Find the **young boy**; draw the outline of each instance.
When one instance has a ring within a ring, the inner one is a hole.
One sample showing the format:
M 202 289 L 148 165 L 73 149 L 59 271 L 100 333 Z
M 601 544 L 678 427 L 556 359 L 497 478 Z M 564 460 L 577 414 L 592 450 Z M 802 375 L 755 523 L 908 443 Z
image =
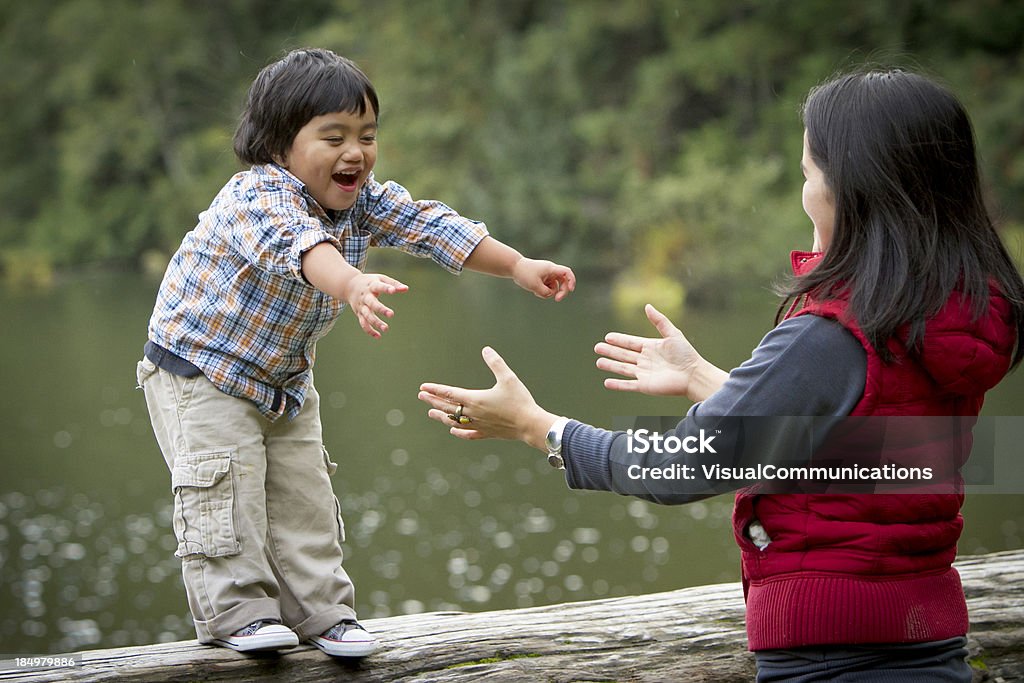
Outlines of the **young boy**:
M 251 168 L 232 177 L 175 253 L 161 284 L 138 372 L 158 442 L 169 469 L 174 497 L 173 522 L 187 595 L 199 640 L 243 651 L 288 648 L 305 639 L 332 656 L 366 656 L 378 642 L 356 622 L 352 584 L 342 565 L 343 524 L 329 478 L 335 469 L 322 444 L 319 398 L 311 380 L 316 341 L 330 329 L 347 303 L 365 332 L 379 338 L 393 313 L 378 297 L 406 291 L 407 286 L 385 275 L 362 273 L 368 247 L 391 247 L 431 259 L 455 274 L 465 268 L 508 278 L 537 295 L 562 300 L 576 285 L 570 268 L 527 258 L 488 235 L 485 225 L 462 217 L 440 202 L 413 201 L 402 186 L 373 179 L 379 101 L 367 77 L 351 62 L 325 49 L 296 50 L 263 69 L 253 84 L 233 142 L 237 156 Z

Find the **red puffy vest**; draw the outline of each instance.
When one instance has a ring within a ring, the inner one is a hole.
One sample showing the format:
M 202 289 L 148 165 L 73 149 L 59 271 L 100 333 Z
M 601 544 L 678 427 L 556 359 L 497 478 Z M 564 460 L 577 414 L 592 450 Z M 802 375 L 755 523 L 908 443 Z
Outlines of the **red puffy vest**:
M 759 495 L 747 488 L 737 494 L 733 516 L 734 534 L 741 549 L 749 647 L 754 650 L 835 644 L 904 643 L 932 641 L 963 635 L 968 631 L 966 604 L 958 573 L 952 566 L 962 525 L 960 494 Z M 857 416 L 977 416 L 985 393 L 1007 373 L 1016 339 L 1009 304 L 993 289 L 988 313 L 975 321 L 961 297 L 955 293 L 940 313 L 928 321 L 920 350 L 910 354 L 896 338 L 888 343 L 896 361 L 885 364 L 847 313 L 845 300 L 810 301 L 792 315 L 817 315 L 837 320 L 861 342 L 868 356 L 864 394 L 850 415 Z M 761 550 L 746 535 L 749 523 L 759 520 L 772 542 Z M 793 252 L 793 267 L 798 275 L 815 266 L 821 254 Z M 970 437 L 967 433 L 964 452 L 969 453 Z

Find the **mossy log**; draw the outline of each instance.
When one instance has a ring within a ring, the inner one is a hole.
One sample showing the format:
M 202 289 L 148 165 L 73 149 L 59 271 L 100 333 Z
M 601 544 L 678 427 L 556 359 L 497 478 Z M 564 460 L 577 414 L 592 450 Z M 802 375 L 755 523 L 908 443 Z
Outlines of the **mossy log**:
M 660 593 L 530 608 L 474 613 L 443 612 L 364 620 L 364 624 L 381 638 L 382 646 L 376 654 L 361 660 L 332 659 L 306 644 L 276 655 L 247 655 L 190 641 L 81 652 L 76 667 L 16 669 L 7 661 L 0 670 L 0 681 L 237 681 L 241 680 L 334 681 L 434 681 L 443 683 L 525 681 L 668 681 L 708 682 L 751 681 L 754 675 L 754 658 L 746 649 L 741 586 L 731 583 L 690 588 Z M 957 564 L 963 579 L 971 617 L 970 650 L 977 681 L 1007 681 L 1024 679 L 1024 550 L 962 558 Z

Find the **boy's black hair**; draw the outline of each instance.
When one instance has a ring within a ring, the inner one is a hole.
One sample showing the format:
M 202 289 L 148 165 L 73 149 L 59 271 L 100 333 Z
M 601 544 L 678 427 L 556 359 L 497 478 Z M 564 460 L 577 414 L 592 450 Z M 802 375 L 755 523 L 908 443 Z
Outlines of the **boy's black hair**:
M 379 104 L 376 92 L 366 75 L 351 61 L 327 49 L 307 48 L 290 51 L 286 56 L 262 69 L 249 89 L 246 105 L 234 135 L 233 143 L 235 154 L 244 164 L 255 165 L 279 161 L 290 147 L 298 131 L 314 117 L 335 112 L 346 112 L 365 115 L 368 102 L 375 116 L 379 116 Z
M 972 127 L 965 108 L 949 90 L 925 76 L 897 69 L 859 71 L 834 78 L 811 90 L 802 109 L 809 153 L 823 173 L 835 205 L 834 234 L 821 262 L 811 273 L 793 280 L 781 292 L 787 299 L 780 308 L 780 318 L 789 300 L 807 294 L 820 298 L 847 295 L 851 314 L 875 350 L 886 360 L 891 358 L 886 342 L 898 336 L 913 350 L 922 342 L 926 321 L 939 312 L 954 290 L 961 291 L 971 302 L 975 317 L 987 310 L 989 285 L 993 280 L 1010 305 L 1018 337 L 1012 366 L 1021 362 L 1024 348 L 1024 283 L 995 229 L 984 202 Z

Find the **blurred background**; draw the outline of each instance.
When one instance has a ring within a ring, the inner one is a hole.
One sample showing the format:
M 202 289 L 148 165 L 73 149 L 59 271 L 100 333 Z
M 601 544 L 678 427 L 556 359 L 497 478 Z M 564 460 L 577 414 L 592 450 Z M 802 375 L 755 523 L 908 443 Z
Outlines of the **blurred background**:
M 239 169 L 229 142 L 246 90 L 259 69 L 296 46 L 325 46 L 357 61 L 374 83 L 382 103 L 377 178 L 398 180 L 417 197 L 441 199 L 525 253 L 571 264 L 579 277 L 578 293 L 560 305 L 539 301 L 509 283 L 469 274 L 456 278 L 401 254 L 373 253 L 369 267 L 408 282 L 411 292 L 390 301 L 397 314 L 384 340 L 368 340 L 347 312 L 317 349 L 326 445 L 341 467 L 333 480 L 347 520 L 346 566 L 356 583 L 359 614 L 372 617 L 445 609 L 486 610 L 624 595 L 738 579 L 738 553 L 730 536 L 730 495 L 672 509 L 607 494 L 572 493 L 539 454 L 517 443 L 456 441 L 427 417 L 415 391 L 423 380 L 484 387 L 493 381 L 478 353 L 485 343 L 497 348 L 546 408 L 607 427 L 615 415 L 682 415 L 688 403 L 605 392 L 591 347 L 610 329 L 650 334 L 639 312 L 647 300 L 664 308 L 711 361 L 728 368 L 742 362 L 772 323 L 776 302 L 769 286 L 786 268 L 789 249 L 809 247 L 811 227 L 800 207 L 800 105 L 808 89 L 837 70 L 866 63 L 909 66 L 937 76 L 959 94 L 973 116 L 993 213 L 1009 249 L 1019 258 L 1024 227 L 1024 5 L 1010 0 L 862 2 L 858 0 L 754 1 L 690 0 L 638 2 L 478 1 L 137 2 L 96 0 L 26 3 L 0 0 L 0 159 L 5 173 L 0 188 L 0 388 L 0 654 L 43 653 L 193 638 L 170 527 L 171 489 L 134 376 L 160 276 L 171 253 L 228 177 Z M 1020 548 L 1024 534 L 1024 497 L 985 495 L 968 499 L 961 555 Z M 1024 415 L 1024 381 L 1018 372 L 989 394 L 986 415 Z

